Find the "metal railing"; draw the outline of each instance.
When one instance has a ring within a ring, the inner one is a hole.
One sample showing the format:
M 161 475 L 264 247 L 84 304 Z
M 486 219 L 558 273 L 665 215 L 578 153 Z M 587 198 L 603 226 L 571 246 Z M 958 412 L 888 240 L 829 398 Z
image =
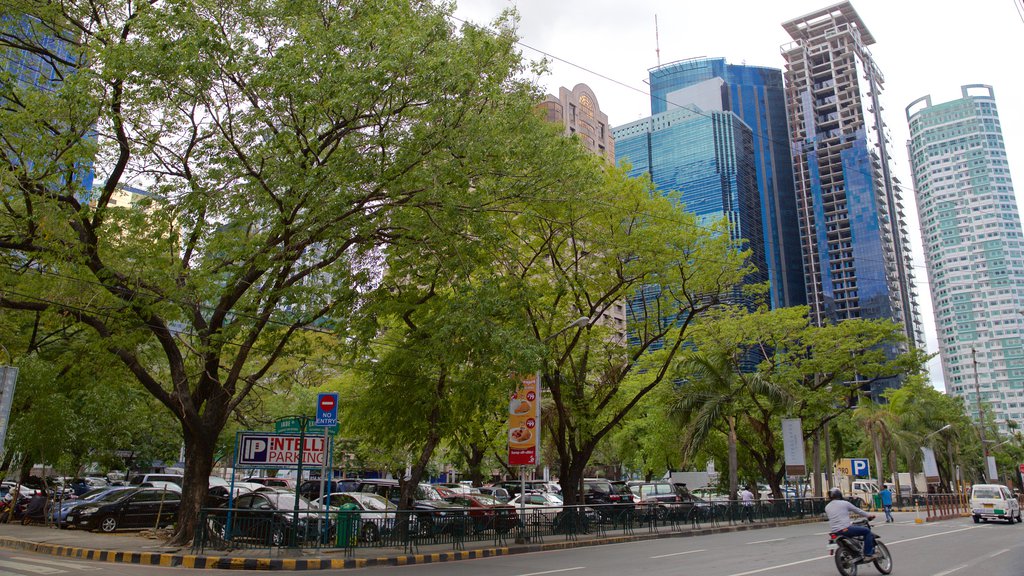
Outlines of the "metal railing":
M 423 545 L 442 545 L 458 550 L 470 543 L 488 542 L 500 547 L 511 542 L 544 542 L 547 537 L 567 540 L 644 533 L 676 532 L 704 527 L 821 516 L 826 503 L 825 499 L 800 498 L 783 500 L 760 500 L 747 507 L 739 501 L 689 502 L 670 502 L 550 507 L 528 507 L 525 512 L 510 508 L 488 509 L 404 510 L 377 511 L 337 510 L 301 513 L 297 523 L 291 511 L 231 509 L 230 519 L 226 508 L 202 509 L 193 544 L 193 551 L 285 548 L 292 547 L 307 549 L 330 548 L 350 553 L 357 549 L 376 548 L 400 548 L 414 553 Z

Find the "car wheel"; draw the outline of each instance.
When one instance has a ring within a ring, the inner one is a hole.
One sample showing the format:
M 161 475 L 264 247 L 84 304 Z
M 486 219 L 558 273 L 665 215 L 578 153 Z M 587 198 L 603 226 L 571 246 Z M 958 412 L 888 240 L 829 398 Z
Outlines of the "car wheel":
M 976 515 L 974 516 L 973 517 L 973 522 L 976 524 L 980 523 L 980 517 Z
M 280 526 L 273 526 L 270 532 L 268 540 L 271 546 L 280 547 L 285 545 L 287 540 L 287 534 L 284 528 Z
M 365 542 L 377 542 L 380 536 L 378 527 L 374 524 L 370 523 L 365 523 L 360 530 L 360 539 Z
M 113 516 L 106 516 L 99 521 L 98 525 L 100 529 L 104 532 L 109 533 L 114 532 L 118 527 L 118 523 L 117 519 Z

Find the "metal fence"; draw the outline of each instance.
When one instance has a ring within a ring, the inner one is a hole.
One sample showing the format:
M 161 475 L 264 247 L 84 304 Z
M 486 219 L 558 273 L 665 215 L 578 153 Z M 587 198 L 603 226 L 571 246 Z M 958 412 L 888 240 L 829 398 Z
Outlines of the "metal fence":
M 515 542 L 543 542 L 547 539 L 573 540 L 588 537 L 681 531 L 709 526 L 732 525 L 748 522 L 754 523 L 822 515 L 827 500 L 811 498 L 781 500 L 760 500 L 747 507 L 740 501 L 720 501 L 701 503 L 612 504 L 608 505 L 482 509 L 369 511 L 349 510 L 293 513 L 289 511 L 215 508 L 202 510 L 194 540 L 194 551 L 294 547 L 306 549 L 328 548 L 346 552 L 367 548 L 394 548 L 416 553 L 421 545 L 445 545 L 457 550 L 471 543 L 485 542 L 500 546 Z

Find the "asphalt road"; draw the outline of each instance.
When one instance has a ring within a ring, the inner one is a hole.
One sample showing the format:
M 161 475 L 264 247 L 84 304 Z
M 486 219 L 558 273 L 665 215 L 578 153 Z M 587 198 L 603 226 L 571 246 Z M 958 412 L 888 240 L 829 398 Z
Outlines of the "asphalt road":
M 756 575 L 825 576 L 838 574 L 826 549 L 827 529 L 823 522 L 796 526 L 695 537 L 675 538 L 453 562 L 396 567 L 376 567 L 359 570 L 316 571 L 309 574 L 345 574 L 362 573 L 378 576 L 619 576 L 638 574 L 649 576 L 748 576 Z M 875 525 L 876 531 L 888 545 L 894 557 L 894 575 L 905 576 L 1021 576 L 1024 572 L 1024 525 L 987 524 L 975 525 L 968 519 L 925 524 L 903 522 Z M 168 576 L 183 572 L 239 575 L 237 571 L 149 567 L 124 564 L 80 561 L 29 553 L 0 550 L 0 576 L 32 576 L 51 574 L 138 576 L 147 575 Z M 859 575 L 878 574 L 872 565 L 861 566 Z

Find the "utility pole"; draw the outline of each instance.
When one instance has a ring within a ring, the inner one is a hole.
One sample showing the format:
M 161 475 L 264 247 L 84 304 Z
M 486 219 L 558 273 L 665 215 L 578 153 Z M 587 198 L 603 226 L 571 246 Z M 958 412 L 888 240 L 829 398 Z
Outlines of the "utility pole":
M 976 350 L 972 347 L 972 356 L 974 384 L 976 396 L 976 403 L 978 414 L 979 435 L 983 453 L 982 476 L 984 481 L 988 483 L 988 451 L 985 437 L 983 415 L 981 400 L 980 386 L 978 376 L 978 363 L 976 359 Z

